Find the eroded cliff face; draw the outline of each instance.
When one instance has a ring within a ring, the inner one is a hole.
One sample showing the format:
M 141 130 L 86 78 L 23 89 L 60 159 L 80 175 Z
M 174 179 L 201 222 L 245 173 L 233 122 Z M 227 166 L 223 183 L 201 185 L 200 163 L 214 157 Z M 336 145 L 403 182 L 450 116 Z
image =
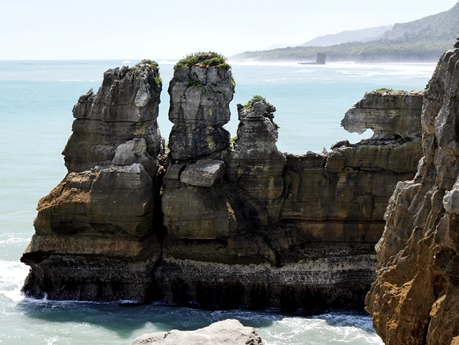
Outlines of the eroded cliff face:
M 161 87 L 157 63 L 145 60 L 132 68 L 117 68 L 105 72 L 103 84 L 96 95 L 91 91 L 81 97 L 73 110 L 74 117 L 73 132 L 63 152 L 68 173 L 61 183 L 47 196 L 38 201 L 38 214 L 34 222 L 35 233 L 21 260 L 32 267 L 23 289 L 26 295 L 40 298 L 46 295 L 50 299 L 88 300 L 97 301 L 130 300 L 144 302 L 149 300 L 153 285 L 151 273 L 161 255 L 160 245 L 157 236 L 162 224 L 154 220 L 155 208 L 159 195 L 161 167 L 157 159 L 161 149 L 161 139 L 157 124 L 159 98 Z
M 390 200 L 385 216 L 386 224 L 384 232 L 376 248 L 378 261 L 377 279 L 373 285 L 366 299 L 367 311 L 372 315 L 374 327 L 387 345 L 412 344 L 457 344 L 459 332 L 458 314 L 459 302 L 459 269 L 458 262 L 459 206 L 458 201 L 459 189 L 459 141 L 458 137 L 459 89 L 459 49 L 443 53 L 425 94 L 422 116 L 422 134 L 424 157 L 420 160 L 416 176 L 411 180 L 399 182 Z
M 278 130 L 273 118 L 277 108 L 258 95 L 244 105 L 238 105 L 239 127 L 233 144 L 223 126 L 229 119 L 229 104 L 235 91 L 229 65 L 206 53 L 179 62 L 169 86 L 170 102 L 169 117 L 174 124 L 169 141 L 170 152 L 167 158 L 162 155 L 162 146 L 156 121 L 159 98 L 158 74 L 152 62 L 141 64 L 132 69 L 110 70 L 105 73 L 103 85 L 97 94 L 90 93 L 81 97 L 74 109 L 75 124 L 64 154 L 69 173 L 51 193 L 40 201 L 35 225 L 36 233 L 21 260 L 32 267 L 23 290 L 28 296 L 61 299 L 105 301 L 128 300 L 140 302 L 157 299 L 172 303 L 208 308 L 269 307 L 313 312 L 332 307 L 362 308 L 365 294 L 374 278 L 375 260 L 374 247 L 384 228 L 383 215 L 387 202 L 398 181 L 413 178 L 421 154 L 420 121 L 422 93 L 370 92 L 346 114 L 343 124 L 351 130 L 374 129 L 374 136 L 357 144 L 339 142 L 328 152 L 294 155 L 280 152 L 276 146 Z

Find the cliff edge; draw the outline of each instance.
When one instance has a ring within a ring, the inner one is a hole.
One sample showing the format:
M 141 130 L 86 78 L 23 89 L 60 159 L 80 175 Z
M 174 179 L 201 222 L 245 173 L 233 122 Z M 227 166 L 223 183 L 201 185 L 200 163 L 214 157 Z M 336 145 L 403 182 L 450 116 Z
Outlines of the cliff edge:
M 459 344 L 459 324 L 457 311 L 459 307 L 459 255 L 459 136 L 459 48 L 446 52 L 442 55 L 425 93 L 422 116 L 422 136 L 424 157 L 420 160 L 416 176 L 411 180 L 399 182 L 391 198 L 384 217 L 386 222 L 384 233 L 376 247 L 378 264 L 377 278 L 366 298 L 366 310 L 372 315 L 374 327 L 386 345 L 418 345 L 425 344 L 432 345 Z

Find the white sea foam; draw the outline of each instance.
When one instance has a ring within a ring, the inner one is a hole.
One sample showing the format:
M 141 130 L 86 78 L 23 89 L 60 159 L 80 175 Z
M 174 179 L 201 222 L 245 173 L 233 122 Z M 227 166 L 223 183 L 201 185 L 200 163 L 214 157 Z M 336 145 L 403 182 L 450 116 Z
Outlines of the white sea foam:
M 23 283 L 28 273 L 29 269 L 27 266 L 19 262 L 9 261 L 0 260 L 0 299 L 6 298 L 14 302 L 18 302 L 22 300 L 23 296 L 20 291 Z
M 351 324 L 331 323 L 329 319 L 333 318 L 332 314 L 310 318 L 290 317 L 286 317 L 274 322 L 274 325 L 266 329 L 260 329 L 260 333 L 262 337 L 267 345 L 295 344 L 308 345 L 337 344 L 352 344 L 356 345 L 365 344 L 383 344 L 380 338 L 373 332 L 358 327 L 358 321 L 367 322 L 369 316 L 361 316 L 355 314 L 347 314 L 352 321 Z M 341 315 L 337 312 L 336 315 Z

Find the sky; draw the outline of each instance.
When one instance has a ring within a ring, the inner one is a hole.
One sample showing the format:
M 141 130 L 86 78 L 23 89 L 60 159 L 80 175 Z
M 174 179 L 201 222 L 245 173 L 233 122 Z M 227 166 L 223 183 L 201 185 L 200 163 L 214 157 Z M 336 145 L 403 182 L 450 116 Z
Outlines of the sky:
M 216 51 L 228 57 L 240 52 L 266 49 L 276 44 L 299 45 L 316 37 L 348 30 L 354 30 L 406 22 L 448 10 L 454 6 L 458 0 L 388 0 L 382 1 L 360 0 L 231 0 L 212 1 L 208 0 L 131 0 L 127 1 L 109 0 L 0 0 L 0 60 L 119 59 L 177 59 L 198 51 Z

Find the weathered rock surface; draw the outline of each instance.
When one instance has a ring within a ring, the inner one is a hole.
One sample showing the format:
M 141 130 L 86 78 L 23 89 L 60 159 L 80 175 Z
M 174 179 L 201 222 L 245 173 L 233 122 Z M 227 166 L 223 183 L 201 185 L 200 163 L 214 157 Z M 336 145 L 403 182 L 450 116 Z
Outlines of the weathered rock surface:
M 459 269 L 458 242 L 459 228 L 458 217 L 459 167 L 458 160 L 459 154 L 458 123 L 457 116 L 459 112 L 459 49 L 443 53 L 425 94 L 422 116 L 423 146 L 424 156 L 419 163 L 417 174 L 412 180 L 399 182 L 390 200 L 385 216 L 386 224 L 384 232 L 376 248 L 378 261 L 377 279 L 372 286 L 366 299 L 367 311 L 372 315 L 374 327 L 385 343 L 389 345 L 402 344 L 412 345 L 417 344 L 440 345 L 457 343 L 459 332 L 458 311 L 459 303 Z
M 419 112 L 421 111 L 423 102 L 422 92 L 393 91 L 393 90 L 382 89 L 365 94 L 364 98 L 355 104 L 354 107 L 347 111 L 341 124 L 347 131 L 362 134 L 367 129 L 372 129 L 374 132 L 373 139 L 382 139 L 386 138 L 390 139 L 402 137 L 412 137 L 418 135 L 421 130 L 421 124 L 419 120 Z
M 384 227 L 383 216 L 389 198 L 399 180 L 413 177 L 421 152 L 420 131 L 415 135 L 403 133 L 404 137 L 364 140 L 358 144 L 344 143 L 329 153 L 297 155 L 283 154 L 276 148 L 277 130 L 273 120 L 274 106 L 263 100 L 255 98 L 246 106 L 239 106 L 240 124 L 234 146 L 229 153 L 221 155 L 226 167 L 224 184 L 215 184 L 210 188 L 193 187 L 184 183 L 181 178 L 189 165 L 184 163 L 170 166 L 165 179 L 162 205 L 167 232 L 163 248 L 163 262 L 154 273 L 164 300 L 172 303 L 185 304 L 193 302 L 202 307 L 235 308 L 242 305 L 254 308 L 271 306 L 287 310 L 302 308 L 306 311 L 317 311 L 331 306 L 340 307 L 362 308 L 365 295 L 374 279 L 375 257 L 374 247 L 381 235 Z M 414 103 L 420 119 L 419 101 L 401 105 L 400 112 L 406 112 Z M 385 130 L 389 133 L 391 126 L 389 122 Z M 423 98 L 421 94 L 412 97 Z
M 262 340 L 253 327 L 244 327 L 238 320 L 227 319 L 227 320 L 216 322 L 207 327 L 193 331 L 185 331 L 173 330 L 169 332 L 160 332 L 144 335 L 137 338 L 131 345 L 156 344 L 191 345 L 213 345 L 217 344 L 240 345 L 262 345 Z
M 161 144 L 161 140 L 156 122 L 161 87 L 156 63 L 149 61 L 144 61 L 132 68 L 125 67 L 106 71 L 102 86 L 97 94 L 90 92 L 80 98 L 74 109 L 73 133 L 64 151 L 66 165 L 69 172 L 63 180 L 50 194 L 39 201 L 38 214 L 34 222 L 35 233 L 21 260 L 32 267 L 23 289 L 26 295 L 40 298 L 46 295 L 49 299 L 106 301 L 125 300 L 144 302 L 152 298 L 153 285 L 151 273 L 161 253 L 160 246 L 156 233 L 161 225 L 154 221 L 154 210 L 158 195 L 158 170 L 160 166 L 157 159 Z
M 233 97 L 234 89 L 231 78 L 231 69 L 222 67 L 197 64 L 190 66 L 186 65 L 177 68 L 171 81 L 169 87 L 170 100 L 169 119 L 174 125 L 171 131 L 169 141 L 170 154 L 173 160 L 183 160 L 199 158 L 222 150 L 228 147 L 230 142 L 230 134 L 223 127 L 230 119 L 230 113 L 229 104 Z
M 250 218 L 252 213 L 255 217 L 250 220 L 250 227 L 265 227 L 278 221 L 284 186 L 283 176 L 286 160 L 285 155 L 278 150 L 276 144 L 278 138 L 277 127 L 273 121 L 276 108 L 268 102 L 259 100 L 255 98 L 245 107 L 239 105 L 238 110 L 240 123 L 237 132 L 237 136 L 234 147 L 228 160 L 227 181 L 234 183 L 234 187 L 240 197 L 245 199 L 245 208 Z
M 145 302 L 151 299 L 160 299 L 171 303 L 208 308 L 267 307 L 314 312 L 332 307 L 363 308 L 364 296 L 375 276 L 374 269 L 376 265 L 374 247 L 384 229 L 383 216 L 387 202 L 398 181 L 413 178 L 417 163 L 422 154 L 420 132 L 415 131 L 415 113 L 420 117 L 420 95 L 390 94 L 392 107 L 388 111 L 390 119 L 410 116 L 409 130 L 399 131 L 392 121 L 383 119 L 387 98 L 371 94 L 365 95 L 366 107 L 353 109 L 352 126 L 373 128 L 379 134 L 355 145 L 344 141 L 335 144 L 330 152 L 295 155 L 281 153 L 276 146 L 278 129 L 273 120 L 276 107 L 257 95 L 244 106 L 237 106 L 240 123 L 234 145 L 222 127 L 229 119 L 228 104 L 235 90 L 230 68 L 219 55 L 205 53 L 179 61 L 170 85 L 171 105 L 169 115 L 174 124 L 169 143 L 170 151 L 169 160 L 161 156 L 161 139 L 155 126 L 159 100 L 152 83 L 158 79 L 149 62 L 131 69 L 107 71 L 100 93 L 82 97 L 75 109 L 77 124 L 64 152 L 69 172 L 60 185 L 39 202 L 39 212 L 35 223 L 36 233 L 21 259 L 33 268 L 24 287 L 25 294 L 36 297 L 113 301 L 123 299 Z M 366 120 L 373 108 L 379 113 L 378 125 Z M 120 132 L 112 139 L 109 134 L 115 129 Z M 451 208 L 455 207 L 455 195 L 451 195 Z
M 109 70 L 105 72 L 102 85 L 96 94 L 91 90 L 85 95 L 81 96 L 73 110 L 74 122 L 72 128 L 73 133 L 63 152 L 67 169 L 71 172 L 80 172 L 90 169 L 95 166 L 106 167 L 112 164 L 116 149 L 119 145 L 135 138 L 144 138 L 148 146 L 148 152 L 154 157 L 158 155 L 161 144 L 161 138 L 156 119 L 158 115 L 159 97 L 161 90 L 161 85 L 156 64 L 150 61 L 145 60 L 141 65 L 130 68 L 126 66 Z

